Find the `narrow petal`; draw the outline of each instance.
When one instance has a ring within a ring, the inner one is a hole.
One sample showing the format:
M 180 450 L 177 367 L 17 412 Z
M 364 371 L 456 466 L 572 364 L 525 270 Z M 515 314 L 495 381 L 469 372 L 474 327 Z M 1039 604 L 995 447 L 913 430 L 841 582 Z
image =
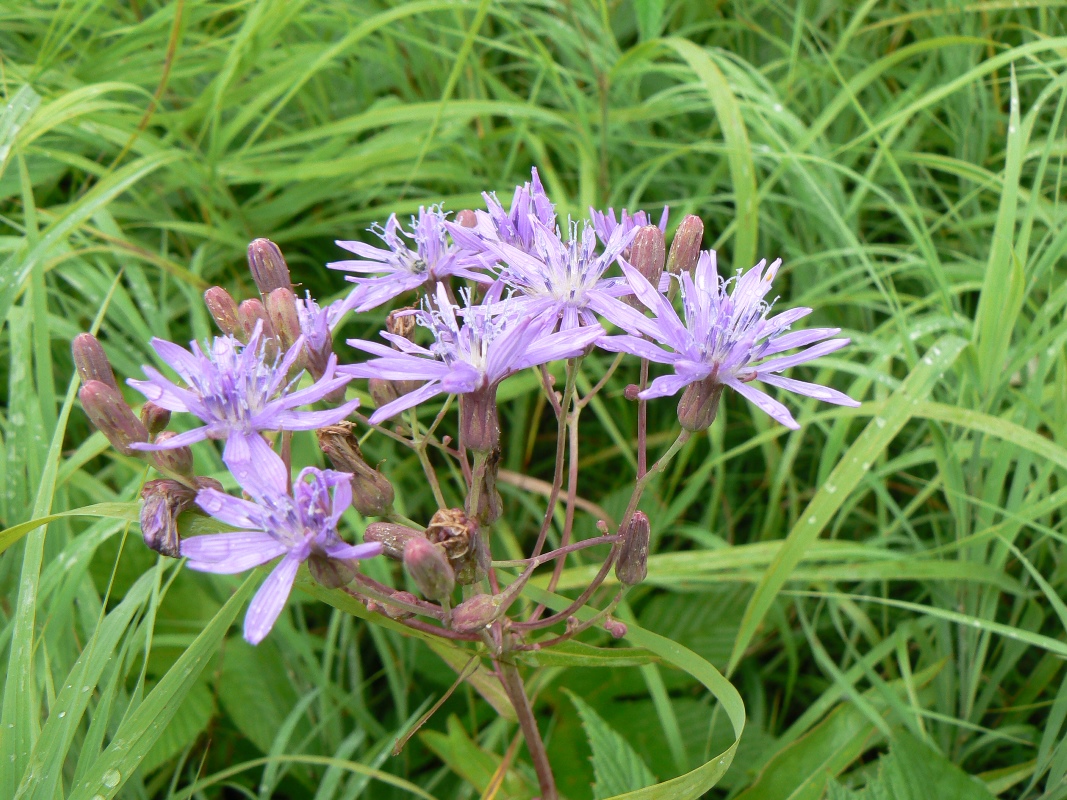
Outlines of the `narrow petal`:
M 789 378 L 775 374 L 762 374 L 757 371 L 757 379 L 765 383 L 785 389 L 794 393 L 811 397 L 830 403 L 852 407 L 859 407 L 861 403 L 834 389 L 816 384 Z
M 259 529 L 263 528 L 264 510 L 259 505 L 214 489 L 209 488 L 200 490 L 196 497 L 196 503 L 205 513 L 226 524 L 241 528 Z
M 131 449 L 145 451 L 154 451 L 172 449 L 193 444 L 202 441 L 208 437 L 209 433 L 209 429 L 205 426 L 178 434 L 158 444 L 152 444 L 145 442 L 137 442 L 129 444 Z
M 190 559 L 187 566 L 193 570 L 222 574 L 239 573 L 266 563 L 288 551 L 286 545 L 265 532 L 250 531 L 244 532 L 213 534 L 191 537 L 181 540 L 181 555 Z
M 514 363 L 520 358 L 531 337 L 527 337 L 527 331 L 534 320 L 526 317 L 509 329 L 505 331 L 493 341 L 489 351 L 486 366 L 486 373 L 491 383 L 498 380 L 510 372 Z
M 619 335 L 615 336 L 603 336 L 597 340 L 597 346 L 610 352 L 623 352 L 660 363 L 671 363 L 678 358 L 677 354 L 666 351 L 649 341 L 636 336 L 626 335 Z
M 284 607 L 292 588 L 292 585 L 301 562 L 299 558 L 290 554 L 279 563 L 263 583 L 253 599 L 246 614 L 244 625 L 244 637 L 250 644 L 258 644 L 268 634 Z
M 542 337 L 530 346 L 514 366 L 516 370 L 576 356 L 603 336 L 603 330 L 598 324 L 567 331 L 562 331 Z
M 288 475 L 283 461 L 271 448 L 259 433 L 232 431 L 227 439 L 223 455 L 224 462 L 242 488 L 257 500 L 274 497 L 279 494 L 287 494 Z
M 177 385 L 150 366 L 145 366 L 144 371 L 149 376 L 149 380 L 128 379 L 127 383 L 142 394 L 149 400 L 166 409 L 172 411 L 193 413 L 202 416 L 198 412 L 202 407 L 198 396 L 194 393 Z
M 645 400 L 674 395 L 683 388 L 699 379 L 690 376 L 675 374 L 670 374 L 655 378 L 647 389 L 639 393 L 639 397 Z
M 356 545 L 349 545 L 346 543 L 328 546 L 325 551 L 331 558 L 344 559 L 361 559 L 373 557 L 379 555 L 382 551 L 382 547 L 380 543 L 375 542 Z
M 786 407 L 766 394 L 756 389 L 749 384 L 739 381 L 731 376 L 726 376 L 723 382 L 732 388 L 780 423 L 792 429 L 800 428 Z
M 444 391 L 439 382 L 431 382 L 422 387 L 399 398 L 381 407 L 372 414 L 369 420 L 372 424 L 378 424 L 439 394 Z
M 758 368 L 761 373 L 778 372 L 793 366 L 810 361 L 837 350 L 849 344 L 849 338 L 831 340 L 817 344 L 799 353 L 793 355 L 776 358 L 759 364 Z
M 813 328 L 796 331 L 779 336 L 769 341 L 763 351 L 763 355 L 771 355 L 800 347 L 804 347 L 819 341 L 840 334 L 840 328 Z
M 315 411 L 281 411 L 272 415 L 280 429 L 290 431 L 311 430 L 338 423 L 349 417 L 359 407 L 359 400 L 355 399 L 335 409 Z
M 188 350 L 170 341 L 155 337 L 150 341 L 153 347 L 162 360 L 174 369 L 181 377 L 187 381 L 198 374 L 202 368 L 201 360 Z

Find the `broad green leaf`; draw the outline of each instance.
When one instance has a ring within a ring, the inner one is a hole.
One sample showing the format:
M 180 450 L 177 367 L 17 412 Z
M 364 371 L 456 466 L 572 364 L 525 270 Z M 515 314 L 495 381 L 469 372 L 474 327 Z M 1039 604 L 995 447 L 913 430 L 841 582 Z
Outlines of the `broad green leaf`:
M 603 720 L 590 705 L 572 692 L 567 693 L 578 711 L 590 745 L 595 779 L 593 790 L 595 800 L 600 800 L 647 787 L 657 782 L 655 777 L 629 743 Z
M 488 752 L 471 739 L 456 716 L 450 716 L 447 721 L 447 734 L 425 730 L 418 734 L 421 741 L 435 753 L 447 766 L 481 792 L 485 791 L 503 761 L 501 756 Z M 502 796 L 519 800 L 533 798 L 536 794 L 535 790 L 517 771 L 509 770 L 501 788 Z

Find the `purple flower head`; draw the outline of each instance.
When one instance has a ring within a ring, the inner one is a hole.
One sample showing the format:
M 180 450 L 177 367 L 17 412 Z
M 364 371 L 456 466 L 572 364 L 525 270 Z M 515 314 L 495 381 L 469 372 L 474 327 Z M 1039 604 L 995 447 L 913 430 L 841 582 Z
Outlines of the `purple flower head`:
M 643 211 L 638 211 L 631 215 L 626 209 L 622 210 L 620 217 L 617 222 L 614 209 L 610 208 L 605 212 L 601 212 L 590 207 L 590 216 L 597 235 L 603 244 L 607 245 L 616 229 L 620 227 L 627 233 L 631 231 L 651 224 L 651 215 Z M 668 220 L 669 209 L 665 205 L 658 224 L 659 229 L 665 233 Z
M 305 299 L 297 298 L 295 302 L 301 335 L 303 336 L 308 357 L 308 365 L 312 373 L 317 377 L 323 373 L 333 352 L 332 333 L 343 317 L 353 307 L 354 299 L 352 295 L 345 299 L 336 301 L 324 307 L 319 305 L 308 292 Z
M 505 211 L 495 193 L 483 193 L 488 211 L 475 210 L 478 225 L 473 229 L 454 230 L 459 226 L 448 225 L 455 241 L 465 248 L 476 253 L 486 252 L 485 240 L 503 242 L 529 253 L 534 244 L 534 233 L 531 218 L 536 219 L 551 230 L 556 227 L 556 216 L 553 203 L 549 200 L 540 181 L 537 170 L 533 167 L 531 181 L 516 187 L 509 211 Z
M 445 223 L 446 214 L 437 206 L 428 208 L 420 207 L 418 217 L 412 217 L 411 233 L 401 229 L 395 214 L 391 215 L 384 228 L 376 224 L 370 229 L 386 243 L 386 248 L 380 248 L 358 241 L 336 241 L 339 246 L 360 256 L 360 260 L 347 260 L 328 263 L 330 268 L 365 274 L 369 277 L 349 276 L 348 280 L 358 284 L 353 293 L 351 305 L 359 313 L 375 308 L 409 290 L 453 276 L 489 284 L 493 279 L 483 272 L 483 259 L 449 243 Z
M 295 390 L 296 381 L 288 380 L 288 373 L 305 345 L 301 336 L 285 354 L 270 361 L 267 357 L 261 322 L 257 324 L 247 344 L 243 345 L 232 336 L 217 336 L 206 354 L 195 341 L 189 351 L 171 342 L 155 338 L 151 342 L 158 355 L 185 381 L 185 387 L 175 383 L 150 366 L 143 367 L 149 380 L 128 380 L 129 384 L 158 406 L 167 410 L 192 413 L 206 424 L 156 444 L 138 443 L 135 449 L 154 450 L 186 446 L 206 438 L 225 439 L 224 461 L 240 482 L 244 473 L 259 467 L 249 461 L 249 451 L 263 441 L 258 431 L 308 430 L 339 422 L 349 416 L 359 404 L 356 399 L 335 409 L 320 411 L 294 411 L 296 407 L 316 402 L 347 383 L 350 377 L 336 374 L 336 356 L 331 356 L 321 378 L 305 389 Z
M 576 355 L 602 335 L 603 330 L 597 323 L 579 330 L 551 333 L 554 322 L 525 313 L 516 298 L 500 299 L 502 285 L 497 283 L 490 291 L 481 305 L 473 305 L 467 293 L 463 309 L 449 301 L 445 288 L 439 285 L 435 304 L 427 302 L 424 310 L 415 313 L 419 323 L 433 333 L 434 343 L 427 349 L 399 336 L 383 333 L 399 350 L 366 340 L 351 339 L 348 344 L 378 357 L 361 364 L 344 366 L 339 369 L 352 377 L 426 381 L 424 386 L 378 408 L 370 418 L 371 423 L 379 423 L 440 393 L 467 394 L 494 386 L 508 376 L 525 368 Z
M 260 436 L 252 448 L 258 467 L 238 478 L 241 488 L 253 499 L 245 500 L 214 489 L 201 489 L 195 502 L 208 514 L 228 525 L 243 529 L 236 532 L 189 537 L 181 542 L 181 555 L 189 558 L 188 566 L 195 570 L 226 574 L 242 572 L 283 556 L 253 598 L 245 618 L 244 636 L 251 644 L 258 644 L 269 632 L 284 607 L 300 564 L 306 561 L 340 562 L 339 567 L 351 571 L 348 561 L 379 555 L 381 544 L 349 545 L 340 538 L 337 531 L 338 520 L 352 502 L 351 474 L 309 467 L 300 472 L 291 496 L 287 490 L 287 477 L 285 465 Z
M 629 353 L 674 367 L 674 374 L 658 377 L 639 396 L 644 399 L 668 396 L 695 382 L 709 380 L 717 386 L 729 386 L 788 428 L 799 427 L 785 406 L 749 384 L 754 380 L 839 405 L 858 406 L 857 402 L 835 389 L 780 376 L 782 371 L 847 346 L 849 339 L 830 339 L 841 331 L 837 328 L 819 328 L 786 333 L 790 325 L 810 313 L 811 308 L 796 308 L 768 319 L 771 305 L 764 301 L 781 261 L 775 261 L 765 273 L 766 261 L 725 282 L 717 273 L 714 252 L 702 252 L 693 277 L 683 273 L 680 278 L 685 324 L 665 297 L 638 272 L 624 264 L 623 269 L 638 298 L 655 315 L 650 319 L 615 300 L 603 312 L 605 317 L 633 334 L 642 334 L 652 341 L 634 335 L 604 336 L 597 344 L 605 350 Z M 800 348 L 805 348 L 787 357 L 777 354 Z M 671 348 L 664 351 L 656 343 Z
M 552 229 L 533 217 L 529 220 L 533 228 L 533 247 L 529 253 L 502 242 L 486 241 L 487 250 L 505 264 L 500 279 L 517 293 L 513 303 L 525 314 L 546 317 L 554 327 L 558 319 L 560 330 L 573 330 L 582 325 L 596 325 L 594 313 L 609 299 L 631 293 L 631 289 L 624 279 L 603 279 L 604 274 L 630 244 L 638 229 L 627 231 L 617 227 L 601 253 L 597 254 L 597 239 L 594 229 L 586 222 L 580 232 L 576 222 L 570 225 L 570 240 L 563 242 L 558 228 Z

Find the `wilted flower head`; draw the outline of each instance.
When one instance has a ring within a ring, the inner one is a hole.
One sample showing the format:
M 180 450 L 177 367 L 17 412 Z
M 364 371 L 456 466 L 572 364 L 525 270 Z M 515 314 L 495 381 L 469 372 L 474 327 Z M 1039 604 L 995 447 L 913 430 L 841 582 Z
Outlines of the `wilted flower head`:
M 395 214 L 391 215 L 384 228 L 376 224 L 370 229 L 386 243 L 386 248 L 380 248 L 358 241 L 336 241 L 339 246 L 360 256 L 360 260 L 345 260 L 329 263 L 330 268 L 365 274 L 370 277 L 349 276 L 348 280 L 358 284 L 350 303 L 356 312 L 363 312 L 379 306 L 409 290 L 453 276 L 489 284 L 492 279 L 482 271 L 483 260 L 449 242 L 445 224 L 446 214 L 437 206 L 428 208 L 420 207 L 418 217 L 412 217 L 411 233 L 401 229 Z M 415 248 L 408 245 L 409 239 Z
M 622 228 L 626 233 L 645 226 L 652 225 L 651 215 L 644 211 L 640 211 L 630 214 L 627 209 L 623 209 L 618 219 L 613 208 L 609 208 L 605 213 L 590 207 L 589 212 L 596 233 L 603 244 L 607 245 L 617 228 Z M 665 233 L 668 220 L 669 209 L 665 205 L 657 227 Z
M 295 381 L 289 381 L 288 374 L 305 344 L 301 336 L 282 357 L 269 360 L 265 350 L 261 324 L 257 324 L 246 346 L 230 336 L 217 336 L 206 354 L 195 341 L 189 351 L 171 342 L 155 338 L 151 343 L 161 359 L 173 368 L 187 385 L 182 386 L 168 379 L 150 365 L 143 368 L 149 380 L 131 380 L 127 382 L 157 405 L 168 410 L 192 413 L 203 421 L 205 425 L 155 444 L 137 443 L 134 449 L 153 450 L 186 446 L 207 438 L 226 439 L 224 461 L 240 482 L 244 473 L 259 468 L 254 462 L 253 454 L 271 451 L 258 432 L 280 430 L 308 430 L 339 422 L 351 414 L 359 404 L 356 399 L 335 409 L 320 411 L 294 411 L 296 407 L 319 401 L 349 380 L 348 376 L 336 375 L 336 356 L 331 356 L 321 379 L 304 389 L 295 390 Z
M 396 346 L 399 351 L 377 343 L 356 339 L 349 340 L 349 344 L 378 357 L 362 364 L 341 366 L 339 370 L 352 377 L 427 381 L 425 385 L 376 410 L 369 420 L 376 424 L 443 392 L 458 394 L 471 393 L 496 385 L 507 376 L 527 367 L 574 356 L 597 339 L 603 330 L 596 324 L 580 331 L 551 333 L 551 325 L 522 311 L 515 298 L 500 300 L 501 285 L 497 284 L 490 291 L 481 305 L 473 304 L 468 293 L 463 309 L 451 302 L 444 287 L 439 285 L 435 303 L 427 303 L 425 309 L 415 313 L 420 324 L 430 329 L 435 342 L 427 349 L 400 336 L 386 333 L 381 334 Z
M 474 252 L 486 252 L 485 240 L 502 242 L 528 252 L 534 247 L 534 234 L 531 217 L 550 229 L 556 227 L 556 216 L 553 203 L 548 198 L 541 183 L 537 170 L 533 167 L 531 181 L 516 187 L 509 211 L 505 211 L 495 193 L 483 193 L 488 211 L 475 210 L 476 223 L 474 228 L 455 231 L 455 225 L 448 226 L 458 244 Z
M 858 403 L 835 389 L 780 376 L 781 371 L 837 350 L 849 343 L 849 339 L 830 339 L 841 331 L 837 328 L 819 328 L 786 333 L 790 325 L 810 313 L 811 308 L 796 308 L 768 319 L 771 305 L 764 301 L 781 261 L 775 261 L 768 269 L 763 261 L 743 274 L 725 281 L 717 273 L 714 252 L 703 252 L 692 277 L 683 273 L 680 280 L 685 318 L 684 325 L 669 301 L 637 271 L 624 265 L 624 271 L 639 300 L 654 314 L 652 320 L 616 301 L 604 310 L 604 316 L 624 329 L 647 336 L 651 341 L 632 335 L 602 337 L 597 345 L 610 351 L 625 352 L 674 366 L 674 374 L 658 377 L 639 396 L 646 399 L 672 395 L 692 384 L 703 382 L 710 398 L 727 385 L 790 429 L 799 427 L 785 406 L 749 384 L 755 380 L 831 403 L 856 407 Z M 805 348 L 794 354 L 762 360 L 796 348 Z M 670 347 L 669 352 L 655 345 Z
M 252 600 L 245 619 L 244 637 L 255 645 L 267 635 L 284 606 L 300 564 L 309 560 L 313 573 L 344 574 L 351 580 L 353 566 L 347 562 L 381 553 L 381 544 L 348 545 L 337 533 L 338 520 L 351 503 L 351 475 L 309 467 L 301 471 L 290 495 L 287 489 L 287 471 L 280 457 L 267 448 L 258 455 L 257 468 L 238 477 L 241 488 L 253 499 L 245 500 L 214 489 L 201 489 L 195 501 L 205 512 L 224 523 L 242 529 L 236 532 L 190 537 L 181 541 L 180 553 L 189 559 L 188 566 L 195 570 L 227 574 L 242 572 L 283 556 Z

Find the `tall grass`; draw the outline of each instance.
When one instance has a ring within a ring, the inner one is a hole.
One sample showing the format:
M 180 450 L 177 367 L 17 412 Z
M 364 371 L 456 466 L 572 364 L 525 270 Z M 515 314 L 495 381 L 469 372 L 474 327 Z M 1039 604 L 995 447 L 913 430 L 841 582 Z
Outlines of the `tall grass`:
M 199 293 L 214 282 L 248 293 L 243 246 L 258 235 L 280 242 L 299 281 L 323 296 L 346 288 L 322 264 L 339 256 L 332 239 L 357 237 L 372 222 L 437 201 L 452 210 L 480 205 L 481 190 L 509 191 L 535 163 L 563 214 L 609 205 L 701 214 L 721 264 L 748 267 L 761 256 L 784 258 L 780 303 L 812 306 L 820 323 L 843 326 L 854 343 L 815 374 L 866 402 L 859 410 L 804 406 L 794 433 L 731 401 L 708 434 L 689 444 L 646 503 L 656 527 L 648 582 L 628 602 L 634 624 L 682 643 L 729 675 L 744 699 L 747 725 L 732 767 L 711 795 L 752 799 L 854 797 L 846 787 L 926 785 L 943 797 L 1067 798 L 1067 607 L 1063 505 L 1067 500 L 1067 173 L 1067 14 L 1059 2 L 668 2 L 276 0 L 0 3 L 0 365 L 5 390 L 0 465 L 0 655 L 5 665 L 0 734 L 0 798 L 479 797 L 503 768 L 499 797 L 531 796 L 532 772 L 510 745 L 516 730 L 465 684 L 396 758 L 392 743 L 454 681 L 454 670 L 424 645 L 297 595 L 269 641 L 252 650 L 230 626 L 255 583 L 192 576 L 141 548 L 135 516 L 143 466 L 112 451 L 74 403 L 69 340 L 95 325 L 120 375 L 139 376 L 152 334 L 183 341 L 210 333 Z M 583 799 L 608 752 L 636 753 L 660 781 L 697 766 L 732 742 L 728 719 L 691 677 L 662 663 L 597 669 L 542 664 L 532 680 L 563 793 Z M 635 410 L 621 397 L 628 375 L 591 408 L 579 489 L 616 514 L 624 504 Z M 543 479 L 552 471 L 537 445 L 550 428 L 534 382 L 519 383 L 507 408 L 508 469 Z M 401 503 L 414 510 L 432 504 L 415 462 L 379 443 L 395 464 Z M 540 512 L 511 490 L 505 538 L 531 536 Z M 343 334 L 365 336 L 383 322 L 374 312 L 349 322 Z M 673 404 L 652 404 L 650 430 L 668 431 Z M 561 592 L 580 585 L 589 572 L 577 558 L 563 574 Z M 92 511 L 23 524 L 90 505 Z

